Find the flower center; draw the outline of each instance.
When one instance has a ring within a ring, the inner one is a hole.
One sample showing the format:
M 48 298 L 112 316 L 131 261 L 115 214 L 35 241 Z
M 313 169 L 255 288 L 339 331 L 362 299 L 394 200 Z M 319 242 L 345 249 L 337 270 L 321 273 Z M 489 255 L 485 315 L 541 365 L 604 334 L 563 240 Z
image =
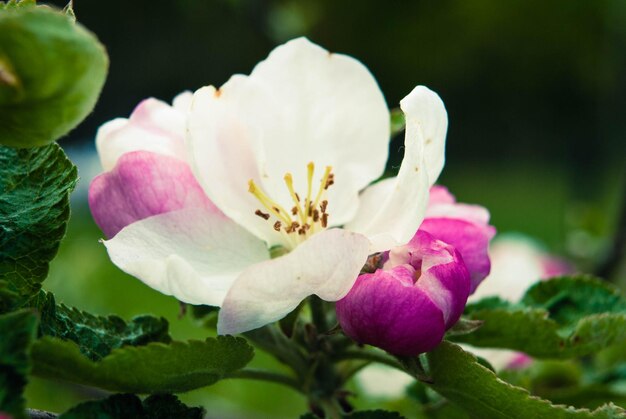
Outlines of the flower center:
M 255 211 L 256 215 L 273 224 L 273 229 L 286 237 L 292 248 L 307 238 L 327 227 L 329 215 L 327 211 L 328 201 L 325 197 L 327 189 L 334 184 L 334 176 L 331 166 L 327 166 L 321 179 L 317 192 L 314 197 L 313 181 L 315 169 L 314 163 L 310 162 L 307 166 L 307 189 L 303 199 L 294 189 L 292 173 L 285 173 L 284 181 L 291 197 L 293 206 L 289 211 L 269 197 L 253 180 L 249 180 L 249 191 L 257 198 L 265 212 L 261 208 Z

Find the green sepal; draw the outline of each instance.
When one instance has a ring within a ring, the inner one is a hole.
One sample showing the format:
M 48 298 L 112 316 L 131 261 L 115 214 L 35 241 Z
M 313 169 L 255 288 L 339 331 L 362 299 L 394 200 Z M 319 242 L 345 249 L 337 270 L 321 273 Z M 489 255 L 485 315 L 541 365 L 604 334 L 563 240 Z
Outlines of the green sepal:
M 48 337 L 41 338 L 32 346 L 33 373 L 39 376 L 64 380 L 113 391 L 145 394 L 182 392 L 214 384 L 228 374 L 244 367 L 253 358 L 253 350 L 244 339 L 230 336 L 219 336 L 205 341 L 171 342 L 170 344 L 156 343 L 136 347 L 128 346 L 116 349 L 99 361 L 94 362 L 82 355 L 78 346 L 74 342 Z
M 108 68 L 108 58 L 104 49 L 95 36 L 80 25 L 75 23 L 72 16 L 49 7 L 11 7 L 16 3 L 8 3 L 0 13 L 0 102 L 0 144 L 21 148 L 46 145 L 66 134 L 85 118 L 92 110 L 97 100 L 105 80 Z M 29 4 L 22 1 L 16 5 Z

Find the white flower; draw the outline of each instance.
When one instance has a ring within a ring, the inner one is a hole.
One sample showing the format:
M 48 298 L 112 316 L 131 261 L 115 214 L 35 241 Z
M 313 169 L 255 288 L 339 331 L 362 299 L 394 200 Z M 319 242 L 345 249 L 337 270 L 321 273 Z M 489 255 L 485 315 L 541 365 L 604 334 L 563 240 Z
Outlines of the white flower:
M 180 118 L 170 118 L 177 123 L 169 142 L 171 151 L 156 150 L 150 138 L 128 133 L 135 159 L 145 160 L 139 149 L 164 155 L 156 164 L 154 159 L 122 180 L 125 155 L 118 154 L 115 169 L 101 176 L 90 203 L 96 220 L 102 227 L 120 205 L 111 205 L 119 194 L 133 209 L 149 200 L 148 218 L 139 215 L 105 243 L 113 263 L 157 290 L 189 303 L 221 306 L 218 324 L 219 333 L 241 333 L 277 320 L 289 313 L 307 296 L 314 294 L 327 301 L 336 301 L 348 293 L 369 254 L 408 242 L 422 222 L 430 188 L 443 168 L 447 115 L 439 96 L 420 85 L 400 102 L 407 121 L 404 158 L 398 176 L 368 186 L 382 175 L 388 155 L 389 114 L 383 95 L 371 74 L 361 63 L 345 55 L 333 54 L 301 37 L 277 48 L 247 76 L 236 75 L 220 88 L 204 87 L 195 92 L 188 112 L 168 108 L 186 120 L 186 133 L 180 131 Z M 177 168 L 174 182 L 170 174 L 173 163 L 191 166 L 195 178 L 191 182 L 183 167 Z M 100 155 L 105 155 L 108 141 L 104 138 L 98 140 Z M 210 202 L 197 198 L 198 183 Z M 180 140 L 185 142 L 187 152 L 180 155 Z M 108 193 L 114 183 L 121 193 Z M 281 256 L 270 259 L 270 251 Z M 167 201 L 166 211 L 158 204 Z M 102 138 L 109 132 L 102 127 Z

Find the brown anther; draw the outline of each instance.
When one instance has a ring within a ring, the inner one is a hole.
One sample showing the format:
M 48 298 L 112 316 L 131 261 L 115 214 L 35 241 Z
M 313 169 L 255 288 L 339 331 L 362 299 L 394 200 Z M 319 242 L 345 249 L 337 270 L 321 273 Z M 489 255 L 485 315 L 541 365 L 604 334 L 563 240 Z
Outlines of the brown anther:
M 313 210 L 313 203 L 311 202 L 309 202 L 308 209 L 308 215 L 309 217 L 312 216 Z
M 294 216 L 298 213 L 298 209 L 295 205 L 291 210 L 292 215 L 294 215 Z
M 293 222 L 284 230 L 288 233 L 291 233 L 297 231 L 297 230 L 300 226 L 299 223 L 295 222 Z
M 266 220 L 268 220 L 270 217 L 271 216 L 267 213 L 263 213 L 261 210 L 257 209 L 254 214 Z
M 306 229 L 303 228 L 305 227 L 301 227 L 298 231 L 298 234 L 301 235 L 305 235 L 306 233 Z
M 305 226 L 301 227 L 304 228 L 306 232 L 307 231 L 312 227 L 308 224 L 309 223 L 303 225 Z
M 274 230 L 278 232 L 280 232 L 281 227 L 282 225 L 281 221 L 276 221 L 273 226 Z
M 272 207 L 273 211 L 276 211 L 274 212 L 279 213 L 280 211 L 281 210 L 277 207 Z
M 323 212 L 321 220 L 321 224 L 323 228 L 326 228 L 328 224 L 328 214 Z
M 330 186 L 334 184 L 334 174 L 330 173 L 328 177 L 324 186 L 324 188 L 325 190 L 329 188 Z
M 294 192 L 296 198 L 299 203 L 300 199 L 300 198 L 297 192 Z
M 320 213 L 319 210 L 315 209 L 313 212 L 312 216 L 313 218 L 313 222 L 315 222 L 319 221 L 320 217 Z
M 320 209 L 322 213 L 325 213 L 327 208 L 328 202 L 327 200 L 323 200 L 320 205 Z

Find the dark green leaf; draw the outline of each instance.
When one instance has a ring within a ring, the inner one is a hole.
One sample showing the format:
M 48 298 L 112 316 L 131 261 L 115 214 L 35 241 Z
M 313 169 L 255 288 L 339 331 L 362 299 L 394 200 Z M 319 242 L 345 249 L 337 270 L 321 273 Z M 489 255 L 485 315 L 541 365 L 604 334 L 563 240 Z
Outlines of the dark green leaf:
M 37 316 L 33 311 L 23 310 L 0 316 L 0 412 L 4 412 L 12 415 L 16 418 L 24 417 L 25 402 L 22 396 L 23 391 L 27 381 L 27 375 L 30 371 L 29 350 L 31 344 L 35 337 L 37 325 Z
M 115 391 L 137 393 L 150 393 L 181 392 L 213 384 L 224 376 L 245 366 L 253 357 L 253 350 L 244 339 L 227 336 L 221 336 L 217 338 L 210 338 L 205 341 L 174 342 L 170 344 L 154 343 L 136 347 L 128 346 L 115 350 L 98 362 L 91 361 L 80 353 L 78 346 L 72 342 L 46 337 L 38 340 L 32 347 L 33 372 L 40 376 L 56 378 Z
M 23 304 L 26 299 L 38 293 L 41 287 L 41 283 L 47 276 L 49 262 L 53 259 L 57 252 L 60 242 L 66 231 L 66 224 L 69 217 L 69 194 L 77 182 L 77 168 L 68 160 L 63 151 L 58 145 L 53 144 L 45 147 L 32 149 L 16 149 L 0 146 L 0 311 L 7 311 Z
M 489 299 L 467 307 L 466 314 L 468 318 L 484 321 L 483 327 L 470 334 L 457 336 L 451 336 L 453 340 L 481 347 L 509 348 L 521 351 L 538 358 L 564 358 L 591 354 L 610 345 L 626 342 L 626 300 L 613 288 L 603 281 L 584 276 L 558 278 L 540 282 L 530 288 L 520 304 L 509 304 L 497 299 Z
M 154 395 L 147 398 L 142 402 L 136 395 L 130 394 L 116 394 L 102 400 L 85 402 L 60 415 L 59 419 L 124 419 L 128 418 L 141 419 L 168 419 L 172 418 L 181 419 L 201 419 L 204 415 L 204 410 L 201 408 L 192 408 L 188 407 L 179 401 L 177 397 L 170 394 Z
M 0 144 L 16 147 L 30 147 L 46 145 L 64 135 L 84 119 L 93 109 L 105 80 L 108 66 L 108 58 L 103 47 L 94 36 L 80 25 L 75 23 L 71 16 L 48 7 L 7 7 L 0 14 L 0 112 Z
M 40 334 L 70 340 L 78 344 L 81 352 L 92 360 L 96 361 L 106 356 L 114 349 L 129 345 L 134 346 L 146 345 L 151 342 L 160 342 L 167 343 L 171 341 L 168 331 L 168 323 L 166 319 L 146 315 L 136 317 L 127 322 L 117 316 L 95 316 L 89 313 L 62 305 L 57 305 L 52 294 L 41 291 L 39 295 L 28 302 L 30 306 L 38 309 L 41 313 Z
M 606 405 L 592 412 L 582 409 L 578 410 L 558 405 L 553 405 L 548 401 L 530 395 L 526 390 L 507 383 L 498 378 L 493 372 L 479 364 L 474 356 L 464 351 L 457 345 L 445 341 L 428 355 L 429 365 L 429 371 L 432 381 L 432 388 L 451 401 L 468 412 L 472 417 L 483 418 L 518 418 L 522 419 L 531 418 L 546 418 L 557 419 L 564 418 L 597 419 L 626 417 L 626 411 L 614 405 Z

